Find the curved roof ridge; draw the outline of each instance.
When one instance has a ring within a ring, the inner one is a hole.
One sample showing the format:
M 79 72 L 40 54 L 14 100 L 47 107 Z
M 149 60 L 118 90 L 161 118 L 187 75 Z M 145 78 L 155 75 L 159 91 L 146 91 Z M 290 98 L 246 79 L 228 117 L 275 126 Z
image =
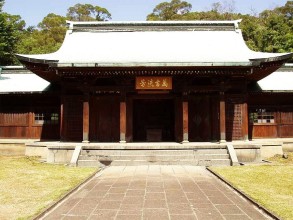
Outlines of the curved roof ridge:
M 179 26 L 181 31 L 182 29 L 187 30 L 194 30 L 199 27 L 202 31 L 202 26 L 210 30 L 214 28 L 218 31 L 219 27 L 224 28 L 231 30 L 238 30 L 241 19 L 240 20 L 224 21 L 215 21 L 211 20 L 209 21 L 205 20 L 189 21 L 105 21 L 66 21 L 69 27 L 69 30 L 88 29 L 104 29 L 117 30 L 115 29 L 123 30 L 123 29 L 127 30 L 131 27 L 131 31 L 137 31 L 146 30 L 148 31 L 153 29 L 157 31 L 161 29 L 165 31 L 168 30 L 176 30 Z

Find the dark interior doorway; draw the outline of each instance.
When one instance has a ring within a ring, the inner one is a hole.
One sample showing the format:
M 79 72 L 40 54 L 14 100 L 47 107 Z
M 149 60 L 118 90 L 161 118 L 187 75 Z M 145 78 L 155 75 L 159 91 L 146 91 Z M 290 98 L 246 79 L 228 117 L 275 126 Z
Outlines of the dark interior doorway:
M 141 99 L 137 100 L 134 100 L 133 105 L 133 140 L 136 142 L 167 142 L 175 140 L 174 133 L 174 101 L 170 99 Z

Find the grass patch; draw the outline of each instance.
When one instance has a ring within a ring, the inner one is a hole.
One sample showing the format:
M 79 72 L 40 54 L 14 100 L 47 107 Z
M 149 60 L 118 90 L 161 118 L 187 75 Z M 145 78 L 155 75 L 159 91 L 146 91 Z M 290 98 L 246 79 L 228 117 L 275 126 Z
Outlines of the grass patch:
M 268 160 L 276 164 L 277 163 L 285 165 L 293 165 L 293 152 L 289 152 L 285 154 L 289 155 L 288 156 L 288 158 L 287 159 L 283 158 L 283 155 L 278 155 L 278 154 L 273 157 L 269 158 Z
M 96 168 L 82 168 L 70 167 L 62 165 L 56 165 L 40 163 L 37 158 L 27 157 L 6 157 L 0 156 L 0 219 L 28 219 L 44 210 L 46 207 L 59 199 L 76 186 L 96 171 Z
M 292 153 L 288 153 L 289 159 L 282 159 L 281 155 L 268 159 L 273 162 L 271 165 L 256 165 L 232 167 L 213 167 L 212 170 L 224 178 L 234 186 L 247 194 L 257 202 L 283 219 L 293 219 L 293 166 Z

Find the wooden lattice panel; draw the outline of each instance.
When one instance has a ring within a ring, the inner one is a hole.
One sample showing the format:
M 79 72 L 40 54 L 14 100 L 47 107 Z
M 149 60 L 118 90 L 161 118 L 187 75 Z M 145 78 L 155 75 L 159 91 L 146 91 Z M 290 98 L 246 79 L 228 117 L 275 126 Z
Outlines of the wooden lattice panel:
M 226 130 L 227 140 L 239 140 L 243 139 L 243 132 L 242 125 L 243 123 L 242 118 L 243 120 L 242 104 L 239 103 L 238 100 L 232 100 L 228 100 L 228 101 L 226 105 Z

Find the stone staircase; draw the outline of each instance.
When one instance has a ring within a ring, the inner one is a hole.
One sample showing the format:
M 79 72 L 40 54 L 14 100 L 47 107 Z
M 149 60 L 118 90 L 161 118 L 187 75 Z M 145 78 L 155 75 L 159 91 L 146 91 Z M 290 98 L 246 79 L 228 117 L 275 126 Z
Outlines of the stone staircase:
M 184 165 L 207 166 L 231 166 L 231 161 L 228 152 L 227 148 L 198 148 L 176 149 L 172 148 L 168 149 L 149 149 L 85 149 L 81 150 L 77 163 L 78 166 L 85 166 L 89 167 L 106 165 L 104 166 L 129 165 Z

